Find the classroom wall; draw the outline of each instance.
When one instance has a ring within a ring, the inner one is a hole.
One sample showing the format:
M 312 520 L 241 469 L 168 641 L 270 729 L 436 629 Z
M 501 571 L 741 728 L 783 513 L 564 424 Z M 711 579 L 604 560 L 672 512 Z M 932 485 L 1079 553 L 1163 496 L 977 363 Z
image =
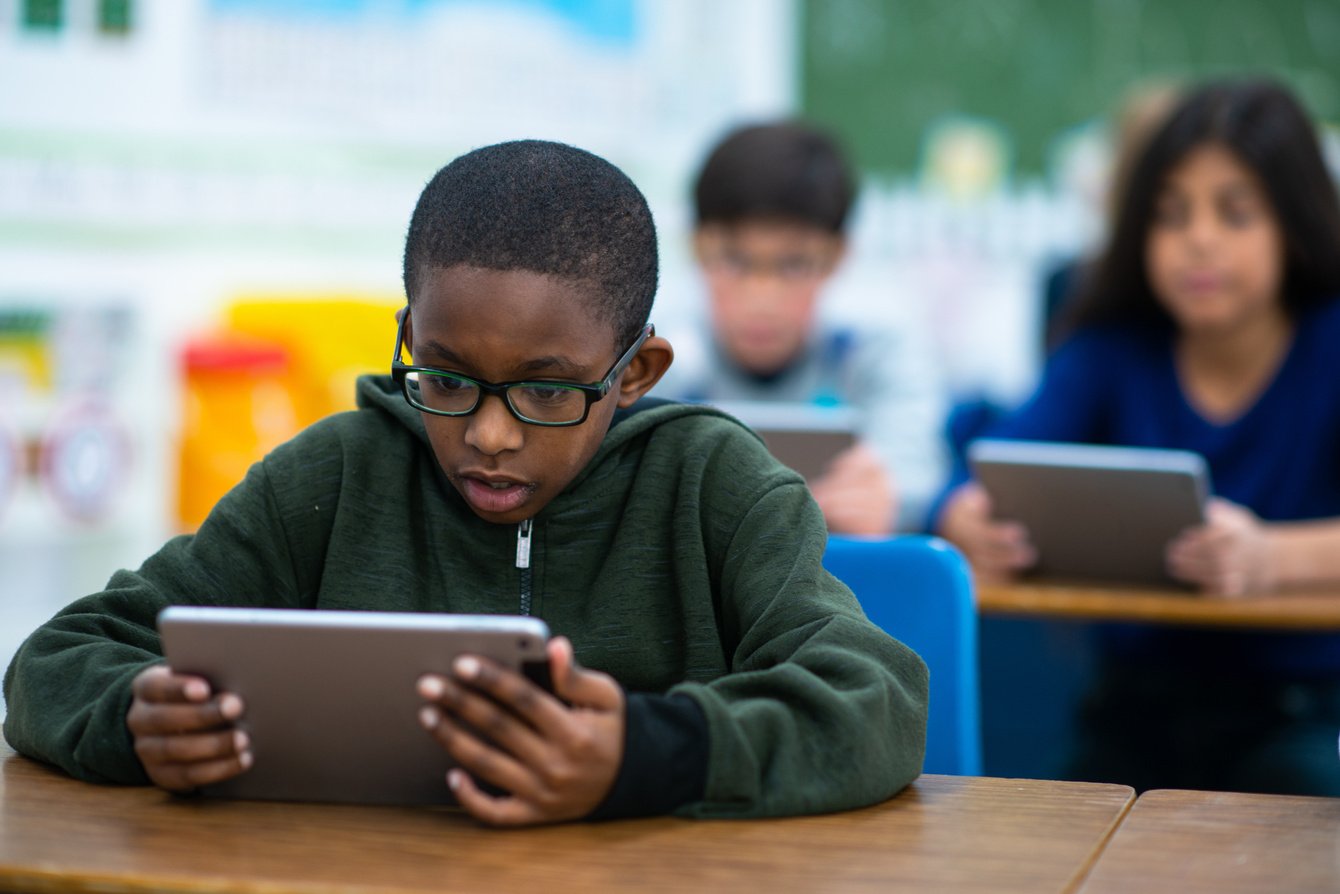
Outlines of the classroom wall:
M 1340 121 L 1340 67 L 1335 59 L 1340 40 L 1340 6 L 1328 0 L 1091 0 L 987 0 L 949 4 L 926 0 L 804 0 L 797 11 L 801 19 L 801 108 L 844 133 L 864 169 L 886 175 L 904 175 L 923 169 L 928 138 L 939 123 L 957 117 L 975 118 L 996 125 L 1005 144 L 1009 175 L 1051 177 L 1069 135 L 1109 110 L 1134 86 L 1153 80 L 1194 78 L 1251 71 L 1267 72 L 1289 84 L 1319 119 Z
M 1340 171 L 1340 5 L 1326 0 L 1177 0 L 991 0 L 951 4 L 932 0 L 803 0 L 798 7 L 800 45 L 798 109 L 841 136 L 865 174 L 857 234 L 864 283 L 888 284 L 863 290 L 863 301 L 912 306 L 942 359 L 952 392 L 1012 403 L 1030 388 L 1040 359 L 1039 280 L 1058 261 L 1092 249 L 1101 241 L 1114 116 L 1131 96 L 1162 84 L 1250 72 L 1268 75 L 1290 85 L 1325 126 L 1331 156 Z

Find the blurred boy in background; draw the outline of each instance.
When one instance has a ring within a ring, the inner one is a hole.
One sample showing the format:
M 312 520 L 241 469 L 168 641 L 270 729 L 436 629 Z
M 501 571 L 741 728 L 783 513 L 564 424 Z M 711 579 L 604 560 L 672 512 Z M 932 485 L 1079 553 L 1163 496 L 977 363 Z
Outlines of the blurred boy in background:
M 944 415 L 940 394 L 922 350 L 898 331 L 866 321 L 839 327 L 819 320 L 820 297 L 847 253 L 846 226 L 857 185 L 842 151 L 832 136 L 801 122 L 776 122 L 742 127 L 728 134 L 708 155 L 694 185 L 695 212 L 694 253 L 705 278 L 711 326 L 696 351 L 690 341 L 657 393 L 668 397 L 707 402 L 762 401 L 848 406 L 856 412 L 858 441 L 838 456 L 810 486 L 832 532 L 880 536 L 918 523 L 941 474 L 940 426 Z

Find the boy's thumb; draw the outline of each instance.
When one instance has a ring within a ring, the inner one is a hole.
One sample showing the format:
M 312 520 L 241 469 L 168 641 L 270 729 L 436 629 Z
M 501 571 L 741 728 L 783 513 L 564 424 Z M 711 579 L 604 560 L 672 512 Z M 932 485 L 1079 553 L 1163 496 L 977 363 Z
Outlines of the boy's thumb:
M 575 706 L 603 709 L 617 708 L 622 701 L 622 693 L 617 683 L 608 675 L 582 668 L 576 661 L 571 642 L 565 637 L 554 637 L 549 644 L 549 655 L 555 694 L 561 699 Z

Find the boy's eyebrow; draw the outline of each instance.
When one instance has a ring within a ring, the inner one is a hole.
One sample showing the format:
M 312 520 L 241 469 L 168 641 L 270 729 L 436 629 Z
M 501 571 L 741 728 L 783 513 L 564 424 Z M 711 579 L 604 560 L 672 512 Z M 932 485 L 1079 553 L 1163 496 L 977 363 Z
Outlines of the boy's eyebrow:
M 567 358 L 552 355 L 537 358 L 527 361 L 519 366 L 519 370 L 524 373 L 545 372 L 543 373 L 579 378 L 586 372 L 585 367 Z
M 526 360 L 517 367 L 517 373 L 522 376 L 538 373 L 579 378 L 586 373 L 586 367 L 570 359 L 555 354 Z M 416 362 L 424 363 L 426 356 L 431 356 L 436 363 L 461 367 L 463 370 L 469 366 L 461 357 L 438 342 L 430 340 L 418 346 L 415 355 Z

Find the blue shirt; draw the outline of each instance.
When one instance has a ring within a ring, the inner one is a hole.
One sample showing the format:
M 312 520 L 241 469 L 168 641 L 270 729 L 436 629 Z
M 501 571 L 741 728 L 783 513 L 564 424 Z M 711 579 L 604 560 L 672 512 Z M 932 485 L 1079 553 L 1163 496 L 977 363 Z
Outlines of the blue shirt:
M 1037 391 L 1022 407 L 997 422 L 988 432 L 991 437 L 1183 449 L 1197 452 L 1207 460 L 1213 493 L 1250 509 L 1266 521 L 1284 521 L 1340 517 L 1340 299 L 1301 313 L 1290 347 L 1278 370 L 1255 401 L 1235 419 L 1220 422 L 1206 419 L 1188 401 L 1174 365 L 1174 330 L 1145 327 L 1094 328 L 1076 334 L 1050 357 Z M 1340 670 L 1340 638 L 1327 636 L 1217 634 L 1169 629 L 1120 630 L 1110 643 L 1121 651 L 1197 662 L 1231 661 L 1234 667 L 1310 674 Z M 951 488 L 968 479 L 967 469 L 958 468 Z
M 1299 318 L 1292 345 L 1275 374 L 1255 402 L 1234 420 L 1219 422 L 1206 419 L 1187 400 L 1174 365 L 1173 332 L 1131 328 L 1094 329 L 1078 334 L 1057 350 L 1047 366 L 1039 390 L 1022 408 L 1001 420 L 990 433 L 997 437 L 1182 449 L 1197 452 L 1207 460 L 1214 493 L 1251 509 L 1263 519 L 1278 521 L 1340 517 L 1340 301 L 1334 301 Z

